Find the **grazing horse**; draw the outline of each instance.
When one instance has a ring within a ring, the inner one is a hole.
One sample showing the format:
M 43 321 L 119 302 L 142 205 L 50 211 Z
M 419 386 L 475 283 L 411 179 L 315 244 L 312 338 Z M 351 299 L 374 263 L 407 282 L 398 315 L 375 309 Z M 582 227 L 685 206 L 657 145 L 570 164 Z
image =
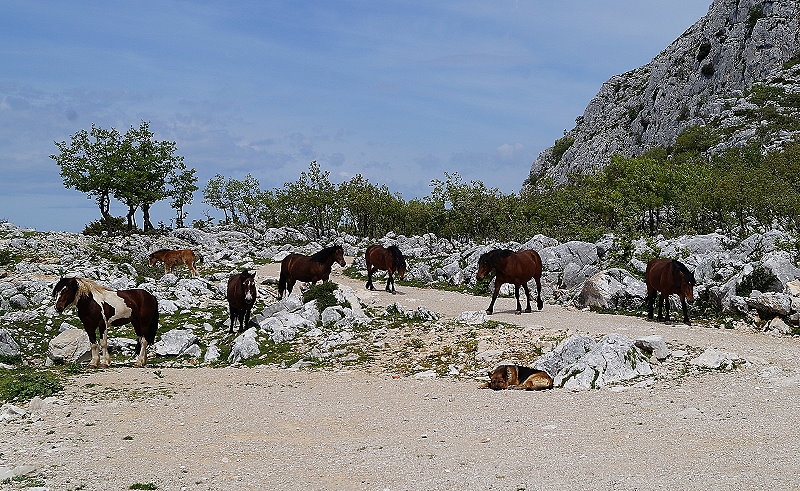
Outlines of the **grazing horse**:
M 685 324 L 691 325 L 688 314 L 687 300 L 693 303 L 693 288 L 696 283 L 693 273 L 683 264 L 676 260 L 665 258 L 657 258 L 648 262 L 645 274 L 645 280 L 647 287 L 647 304 L 648 318 L 652 319 L 656 295 L 660 293 L 658 308 L 658 320 L 662 322 L 662 306 L 665 302 L 665 321 L 670 322 L 670 308 L 669 295 L 676 294 L 680 297 Z
M 541 287 L 542 261 L 538 253 L 532 250 L 523 250 L 516 253 L 507 249 L 495 249 L 480 256 L 478 263 L 478 270 L 475 277 L 479 281 L 486 277 L 492 270 L 496 271 L 495 286 L 491 302 L 486 311 L 490 316 L 493 312 L 493 307 L 501 287 L 505 283 L 511 283 L 515 285 L 515 292 L 517 303 L 516 315 L 522 313 L 519 295 L 520 285 L 524 288 L 527 299 L 527 306 L 525 312 L 531 312 L 531 295 L 527 283 L 531 278 L 535 279 L 537 288 L 537 304 L 538 310 L 542 310 Z
M 393 275 L 396 270 L 398 277 L 402 279 L 405 275 L 407 265 L 404 257 L 399 248 L 395 244 L 386 248 L 380 245 L 376 244 L 370 246 L 366 249 L 365 256 L 368 278 L 365 287 L 371 290 L 375 290 L 372 280 L 373 272 L 379 269 L 388 271 L 388 276 L 385 289 L 395 295 L 394 280 Z
M 280 299 L 286 290 L 290 295 L 297 280 L 314 284 L 319 280 L 328 281 L 333 262 L 337 262 L 342 267 L 346 266 L 343 248 L 337 245 L 325 248 L 310 256 L 297 253 L 291 253 L 282 260 L 278 287 Z
M 257 293 L 255 282 L 255 273 L 252 274 L 245 270 L 239 274 L 233 275 L 229 278 L 227 288 L 227 297 L 231 319 L 231 321 L 229 333 L 233 333 L 235 323 L 238 319 L 240 326 L 239 332 L 244 331 L 249 321 L 252 308 L 255 302 Z
M 53 289 L 53 297 L 57 298 L 55 308 L 58 313 L 62 313 L 65 309 L 75 307 L 91 343 L 91 367 L 106 367 L 110 365 L 110 357 L 107 344 L 107 331 L 110 326 L 120 326 L 131 322 L 138 339 L 137 347 L 138 357 L 134 367 L 142 367 L 146 365 L 148 344 L 154 344 L 158 323 L 158 302 L 155 296 L 143 289 L 115 290 L 104 287 L 84 278 L 61 278 Z M 99 329 L 100 337 L 100 353 L 99 353 L 96 333 Z
M 155 266 L 159 261 L 163 262 L 165 274 L 169 273 L 173 267 L 183 264 L 187 266 L 193 276 L 197 276 L 197 272 L 195 266 L 195 262 L 199 263 L 203 263 L 203 257 L 199 254 L 189 249 L 177 250 L 161 249 L 149 255 L 149 266 Z

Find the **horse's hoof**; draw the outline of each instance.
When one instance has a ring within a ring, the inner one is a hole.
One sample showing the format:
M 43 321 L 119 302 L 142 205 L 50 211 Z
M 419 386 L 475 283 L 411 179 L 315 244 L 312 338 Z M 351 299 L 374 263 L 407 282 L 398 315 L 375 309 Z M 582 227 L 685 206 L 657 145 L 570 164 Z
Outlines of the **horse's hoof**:
M 486 314 L 488 315 L 492 315 L 493 311 L 491 310 L 486 310 Z
M 537 302 L 538 311 L 539 310 L 541 311 L 543 307 L 543 302 Z
M 515 315 L 521 315 L 522 311 L 518 310 L 516 312 L 515 310 Z
M 527 313 L 531 313 L 532 311 L 533 310 L 529 307 L 527 308 L 526 308 L 524 312 Z M 538 309 L 541 310 L 541 307 Z

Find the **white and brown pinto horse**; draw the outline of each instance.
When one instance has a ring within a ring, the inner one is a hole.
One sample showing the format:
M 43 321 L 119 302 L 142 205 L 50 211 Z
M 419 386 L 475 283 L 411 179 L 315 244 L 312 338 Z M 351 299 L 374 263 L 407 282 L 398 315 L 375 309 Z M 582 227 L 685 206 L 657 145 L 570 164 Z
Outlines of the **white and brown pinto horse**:
M 165 274 L 169 273 L 173 267 L 184 264 L 187 266 L 193 276 L 197 276 L 197 271 L 195 267 L 195 263 L 203 263 L 202 256 L 189 249 L 177 250 L 165 249 L 161 249 L 154 252 L 149 255 L 149 266 L 154 266 L 159 262 L 163 262 Z
M 137 348 L 138 356 L 134 366 L 144 367 L 147 360 L 147 346 L 154 343 L 158 324 L 158 302 L 155 296 L 143 289 L 115 290 L 104 287 L 84 278 L 61 278 L 53 290 L 53 297 L 57 299 L 55 307 L 57 312 L 61 313 L 66 309 L 75 307 L 91 343 L 91 361 L 89 365 L 93 367 L 106 367 L 110 365 L 110 357 L 107 344 L 108 328 L 131 323 L 138 338 Z M 100 336 L 100 349 L 98 349 L 97 330 Z

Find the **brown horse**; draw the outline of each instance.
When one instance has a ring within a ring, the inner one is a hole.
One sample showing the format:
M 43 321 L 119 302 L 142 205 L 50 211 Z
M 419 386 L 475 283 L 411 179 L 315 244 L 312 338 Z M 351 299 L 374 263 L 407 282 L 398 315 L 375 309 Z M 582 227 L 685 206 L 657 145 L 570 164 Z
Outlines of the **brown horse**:
M 337 245 L 325 248 L 311 256 L 295 253 L 291 253 L 282 260 L 279 281 L 279 298 L 283 298 L 285 290 L 290 295 L 297 280 L 314 284 L 321 280 L 326 282 L 329 278 L 333 262 L 337 262 L 342 267 L 346 266 L 343 248 Z
M 189 249 L 177 250 L 161 249 L 149 255 L 149 266 L 155 266 L 159 261 L 163 262 L 165 274 L 169 273 L 173 267 L 184 264 L 187 266 L 193 276 L 197 276 L 197 272 L 195 266 L 195 262 L 200 263 L 204 262 L 202 256 Z
M 372 280 L 373 272 L 379 269 L 388 271 L 388 276 L 385 289 L 395 295 L 394 280 L 393 275 L 395 271 L 400 279 L 404 278 L 407 266 L 403 254 L 395 244 L 386 248 L 380 245 L 376 244 L 370 246 L 366 249 L 365 256 L 368 278 L 365 287 L 371 290 L 375 290 Z
M 662 306 L 665 302 L 665 321 L 670 322 L 670 308 L 669 295 L 676 294 L 680 297 L 685 324 L 691 325 L 688 314 L 687 300 L 693 303 L 693 288 L 696 283 L 693 273 L 683 264 L 676 260 L 664 258 L 650 260 L 646 268 L 645 279 L 647 287 L 647 301 L 648 318 L 652 320 L 655 300 L 657 293 L 660 293 L 658 308 L 658 320 L 662 322 Z
M 75 307 L 91 343 L 91 360 L 88 366 L 97 367 L 106 367 L 110 365 L 110 356 L 107 345 L 107 331 L 110 326 L 120 326 L 131 322 L 138 339 L 137 347 L 138 357 L 134 367 L 144 367 L 147 360 L 147 346 L 154 343 L 158 324 L 158 301 L 150 292 L 141 289 L 115 290 L 104 287 L 84 278 L 61 278 L 53 290 L 53 297 L 57 298 L 55 307 L 57 312 L 61 313 L 66 309 Z M 100 351 L 98 347 L 96 330 L 100 335 Z
M 231 319 L 231 321 L 229 333 L 233 333 L 235 323 L 238 319 L 240 326 L 239 332 L 244 331 L 250 319 L 251 311 L 256 299 L 257 292 L 255 282 L 255 273 L 252 274 L 247 271 L 229 277 L 227 287 L 227 297 Z
M 493 307 L 501 287 L 505 283 L 511 283 L 515 285 L 515 294 L 517 302 L 516 314 L 522 313 L 519 295 L 520 285 L 524 288 L 527 300 L 527 306 L 525 312 L 531 312 L 531 295 L 527 283 L 531 278 L 535 279 L 537 288 L 537 304 L 538 310 L 542 310 L 541 287 L 542 261 L 538 253 L 532 250 L 523 250 L 516 253 L 507 249 L 495 249 L 480 256 L 478 263 L 478 270 L 476 274 L 476 280 L 481 280 L 490 274 L 492 270 L 496 271 L 495 286 L 491 302 L 486 311 L 490 316 L 493 312 Z

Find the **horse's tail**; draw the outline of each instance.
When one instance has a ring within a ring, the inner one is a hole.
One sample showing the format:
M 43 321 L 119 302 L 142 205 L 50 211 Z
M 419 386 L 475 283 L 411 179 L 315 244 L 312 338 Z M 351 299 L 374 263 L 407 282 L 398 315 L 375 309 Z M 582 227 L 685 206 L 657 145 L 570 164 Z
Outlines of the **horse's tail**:
M 283 298 L 283 295 L 286 290 L 287 286 L 288 276 L 286 265 L 282 262 L 278 285 L 278 293 L 279 293 L 278 297 L 279 299 Z
M 158 329 L 159 313 L 157 308 L 151 320 L 150 327 L 149 325 L 145 337 L 149 345 L 152 345 L 155 341 L 156 334 Z

